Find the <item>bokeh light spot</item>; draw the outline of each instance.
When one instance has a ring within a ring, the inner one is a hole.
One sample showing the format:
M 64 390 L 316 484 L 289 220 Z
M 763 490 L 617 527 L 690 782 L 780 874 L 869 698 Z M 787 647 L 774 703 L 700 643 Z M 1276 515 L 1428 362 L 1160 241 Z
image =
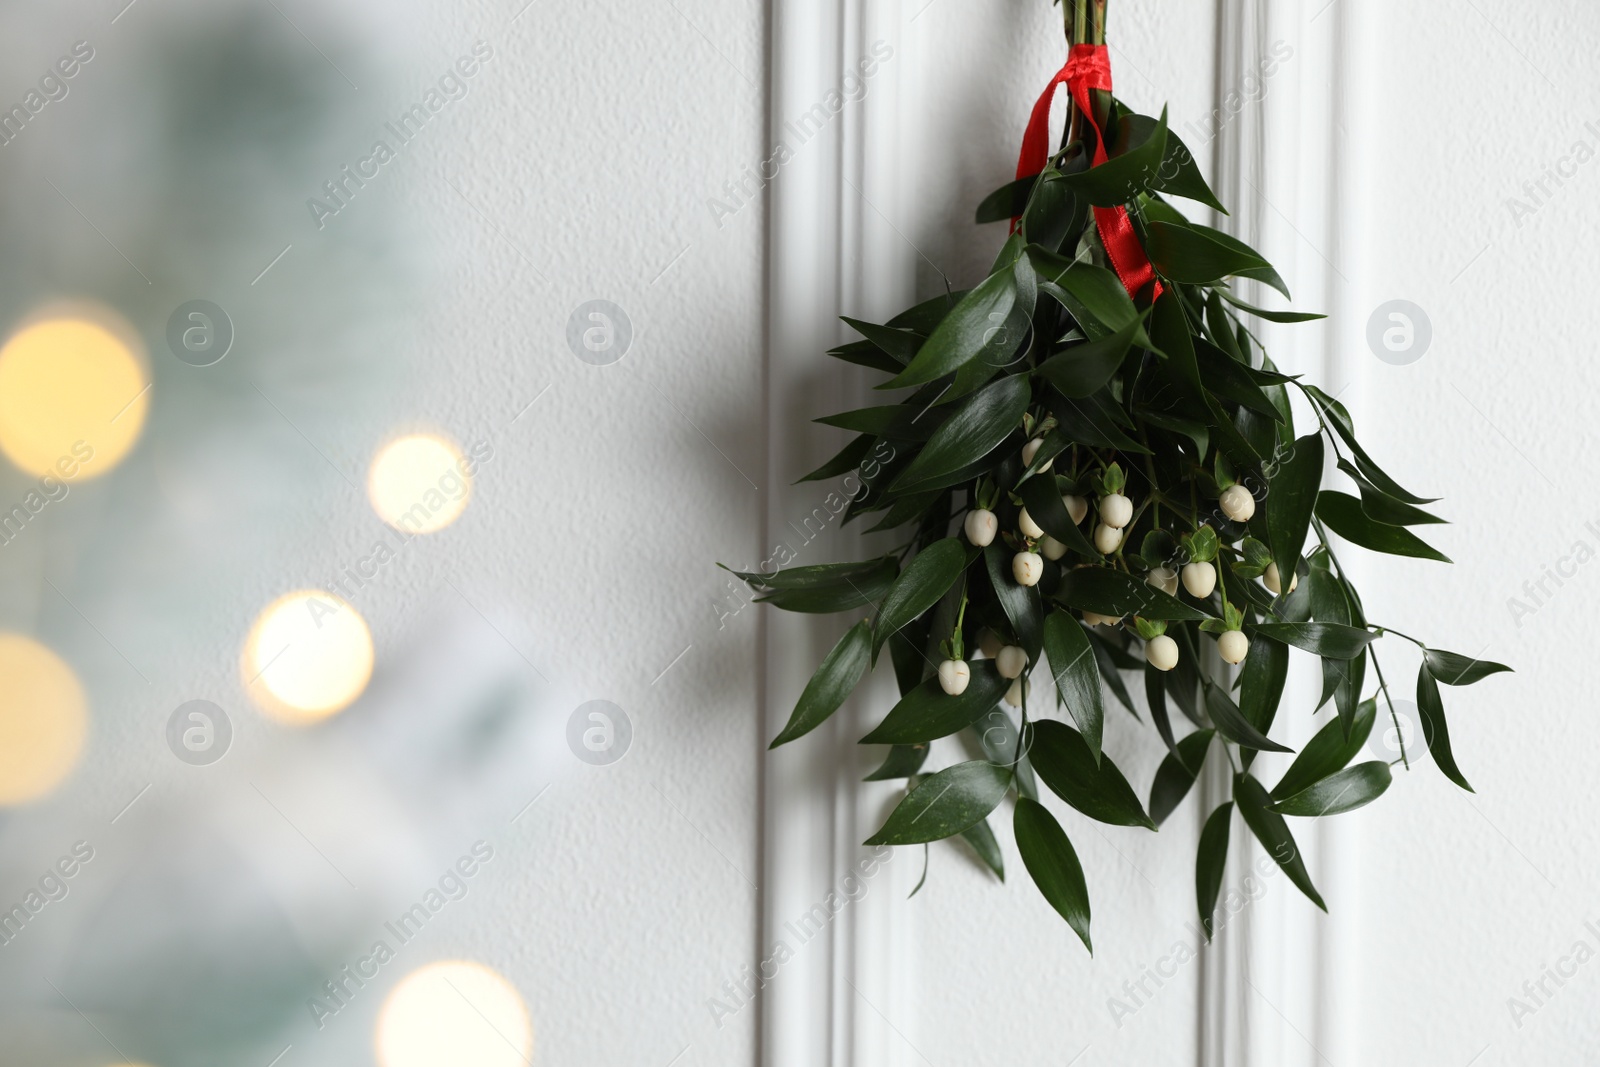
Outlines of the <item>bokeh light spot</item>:
M 423 966 L 402 979 L 387 996 L 376 1024 L 375 1047 L 379 1067 L 432 1067 L 448 1063 L 454 1067 L 525 1067 L 532 1055 L 535 1034 L 521 995 L 504 977 L 488 967 L 470 961 L 442 961 Z
M 385 445 L 375 456 L 369 472 L 368 487 L 369 500 L 380 518 L 390 526 L 407 533 L 429 533 L 444 528 L 456 520 L 466 508 L 471 494 L 471 478 L 462 452 L 452 441 L 436 435 L 416 434 L 399 438 Z
M 149 401 L 147 368 L 134 334 L 119 325 L 109 313 L 49 314 L 23 325 L 0 349 L 0 449 L 13 464 L 31 475 L 80 480 L 101 476 L 115 467 L 135 445 L 143 428 Z
M 71 668 L 47 647 L 27 636 L 0 632 L 0 766 L 0 805 L 20 805 L 49 793 L 74 768 L 82 749 L 88 726 L 87 701 L 83 688 Z
M 370 680 L 374 663 L 374 646 L 368 625 L 352 606 L 333 594 L 317 590 L 302 590 L 278 598 L 261 612 L 246 641 L 242 665 L 247 687 L 262 710 L 283 721 L 298 724 L 314 722 L 339 712 L 360 696 Z

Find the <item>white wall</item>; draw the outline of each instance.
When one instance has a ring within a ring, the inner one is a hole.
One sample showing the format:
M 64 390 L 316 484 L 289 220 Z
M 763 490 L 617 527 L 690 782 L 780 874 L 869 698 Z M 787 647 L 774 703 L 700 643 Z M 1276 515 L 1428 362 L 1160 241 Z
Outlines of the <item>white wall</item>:
M 1523 991 L 1583 941 L 1596 953 L 1595 871 L 1600 857 L 1587 755 L 1600 740 L 1583 651 L 1597 574 L 1571 557 L 1579 543 L 1596 549 L 1595 403 L 1587 324 L 1596 274 L 1585 241 L 1596 225 L 1596 91 L 1593 62 L 1583 45 L 1600 27 L 1591 5 L 1546 4 L 1509 18 L 1480 4 L 1436 9 L 1360 3 L 1366 105 L 1348 135 L 1364 162 L 1366 212 L 1354 219 L 1362 254 L 1344 264 L 1360 295 L 1357 313 L 1398 297 L 1420 304 L 1433 324 L 1432 348 L 1408 367 L 1381 363 L 1352 335 L 1361 393 L 1356 415 L 1374 451 L 1454 522 L 1431 538 L 1456 564 L 1409 566 L 1380 560 L 1364 567 L 1371 616 L 1449 649 L 1508 663 L 1519 673 L 1445 693 L 1455 754 L 1477 795 L 1457 791 L 1429 764 L 1400 779 L 1385 802 L 1348 818 L 1365 899 L 1358 921 L 1340 928 L 1350 945 L 1351 1003 L 1363 1022 L 1349 1046 L 1351 1062 L 1396 1065 L 1420 1060 L 1487 1064 L 1587 1062 L 1600 1039 L 1595 1003 L 1600 977 L 1592 962 L 1530 994 Z M 1411 698 L 1415 658 L 1399 657 L 1390 679 Z M 1558 562 L 1567 576 L 1528 592 Z M 1513 1019 L 1513 996 L 1537 1012 Z

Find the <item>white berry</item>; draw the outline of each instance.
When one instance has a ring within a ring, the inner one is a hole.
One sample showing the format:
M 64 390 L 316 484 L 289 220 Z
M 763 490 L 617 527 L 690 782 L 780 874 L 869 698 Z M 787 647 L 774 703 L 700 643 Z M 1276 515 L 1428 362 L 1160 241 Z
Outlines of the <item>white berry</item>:
M 1093 538 L 1095 547 L 1100 553 L 1109 555 L 1117 549 L 1122 539 L 1122 529 L 1102 523 L 1096 527 Z
M 979 635 L 980 651 L 991 660 L 997 657 L 1002 647 L 1001 637 L 991 630 L 985 629 Z
M 1064 504 L 1074 525 L 1081 524 L 1088 512 L 1088 501 L 1083 497 L 1071 494 L 1064 494 L 1062 498 Z
M 1020 677 L 1013 681 L 1003 699 L 1013 707 L 1022 707 L 1026 694 L 1027 680 Z
M 1027 657 L 1025 651 L 1019 646 L 1009 645 L 1002 648 L 996 658 L 996 665 L 999 672 L 1004 678 L 1013 679 L 1020 677 L 1026 667 Z
M 1035 439 L 1028 442 L 1022 450 L 1023 463 L 1025 468 L 1031 467 L 1035 458 L 1043 443 L 1043 439 Z M 1053 460 L 1047 461 L 1039 468 L 1039 472 L 1049 471 L 1053 465 Z
M 1021 533 L 1030 540 L 1036 540 L 1044 535 L 1044 531 L 1030 516 L 1026 508 L 1023 508 L 1020 513 L 1018 522 Z
M 1120 617 L 1116 617 L 1105 615 L 1086 610 L 1082 612 L 1085 623 L 1093 626 L 1104 625 L 1113 626 L 1120 623 Z
M 1119 493 L 1114 493 L 1101 498 L 1099 505 L 1099 514 L 1103 523 L 1119 530 L 1128 525 L 1132 518 L 1133 512 L 1132 502 L 1125 496 Z
M 1066 545 L 1047 534 L 1039 543 L 1039 550 L 1044 557 L 1052 561 L 1061 559 L 1067 551 Z
M 1032 587 L 1037 584 L 1043 574 L 1043 560 L 1039 554 L 1032 552 L 1025 551 L 1016 553 L 1013 559 L 1013 577 L 1019 585 Z
M 1262 577 L 1265 585 L 1269 591 L 1276 595 L 1282 594 L 1281 576 L 1278 565 L 1274 562 L 1269 564 Z M 1291 576 L 1290 592 L 1294 591 L 1298 584 L 1298 574 Z
M 1237 630 L 1229 630 L 1220 635 L 1217 640 L 1218 651 L 1222 659 L 1229 664 L 1239 664 L 1245 659 L 1249 648 L 1249 641 L 1245 634 Z
M 1222 493 L 1219 499 L 1220 508 L 1230 520 L 1241 523 L 1250 521 L 1256 510 L 1255 501 L 1251 493 L 1244 487 L 1238 484 L 1231 486 Z
M 998 531 L 998 520 L 994 512 L 984 509 L 975 509 L 968 512 L 964 522 L 964 531 L 970 543 L 978 547 L 985 547 L 993 541 Z
M 1175 667 L 1179 659 L 1179 646 L 1170 636 L 1163 634 L 1150 639 L 1146 644 L 1145 653 L 1147 662 L 1158 670 L 1169 671 Z
M 942 662 L 938 668 L 938 676 L 941 687 L 946 694 L 953 696 L 959 696 L 967 689 L 971 674 L 969 665 L 965 661 L 952 659 Z
M 1196 598 L 1203 599 L 1209 596 L 1215 588 L 1217 579 L 1215 567 L 1209 562 L 1195 562 L 1186 565 L 1181 572 L 1182 583 L 1187 591 Z
M 1147 583 L 1161 590 L 1169 595 L 1175 595 L 1178 587 L 1178 577 L 1177 572 L 1170 568 L 1162 566 L 1153 568 L 1147 573 Z

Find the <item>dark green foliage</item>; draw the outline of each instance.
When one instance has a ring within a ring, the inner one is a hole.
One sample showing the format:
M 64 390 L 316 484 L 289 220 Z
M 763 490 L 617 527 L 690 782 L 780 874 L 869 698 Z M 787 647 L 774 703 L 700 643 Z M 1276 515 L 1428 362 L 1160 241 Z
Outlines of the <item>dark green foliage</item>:
M 1294 324 L 1320 316 L 1252 307 L 1235 293 L 1242 280 L 1287 292 L 1285 282 L 1260 254 L 1224 232 L 1189 221 L 1164 199 L 1175 195 L 1221 209 L 1186 149 L 1161 118 L 1136 115 L 1113 100 L 1105 129 L 1116 131 L 1108 162 L 1089 168 L 1093 145 L 1070 141 L 1041 175 L 1000 188 L 978 208 L 979 222 L 1021 218 L 987 276 L 970 289 L 932 298 L 884 324 L 844 320 L 861 338 L 830 353 L 880 376 L 881 403 L 817 420 L 855 435 L 811 479 L 858 475 L 863 487 L 845 521 L 876 512 L 888 551 L 872 560 L 742 575 L 765 601 L 795 612 L 856 612 L 858 620 L 820 666 L 775 746 L 798 738 L 828 718 L 888 646 L 902 697 L 862 742 L 892 745 L 872 779 L 905 778 L 910 790 L 869 843 L 920 844 L 961 835 L 998 876 L 1004 865 L 988 816 L 1014 793 L 1013 831 L 1024 865 L 1046 898 L 1089 946 L 1089 904 L 1083 872 L 1063 826 L 1041 803 L 1035 777 L 1081 816 L 1117 827 L 1154 828 L 1176 812 L 1209 759 L 1231 765 L 1232 799 L 1212 806 L 1196 861 L 1196 901 L 1209 934 L 1235 812 L 1297 887 L 1323 907 L 1285 818 L 1339 814 L 1375 800 L 1391 782 L 1390 764 L 1358 760 L 1373 729 L 1386 729 L 1394 714 L 1374 639 L 1398 633 L 1370 622 L 1335 553 L 1343 543 L 1393 555 L 1449 562 L 1408 528 L 1443 522 L 1376 464 L 1357 439 L 1350 413 L 1333 397 L 1272 365 L 1252 331 L 1257 319 Z M 1167 753 L 1148 788 L 1149 809 L 1102 746 L 1106 690 L 1139 717 L 1120 671 L 1143 670 L 1148 714 Z M 1293 751 L 1272 738 L 1292 651 L 1320 659 L 1324 700 L 1296 712 L 1328 719 L 1270 792 L 1251 769 L 1258 753 Z M 1422 645 L 1416 700 L 1428 749 L 1441 772 L 1462 788 L 1439 687 L 1468 685 L 1510 668 Z M 1107 263 L 1090 206 L 1125 205 L 1165 291 L 1129 294 Z M 961 734 L 973 759 L 924 774 L 929 742 Z M 945 660 L 968 660 L 965 691 L 947 693 L 936 668 Z M 991 513 L 999 533 L 975 544 L 963 521 L 976 511 Z M 1212 651 L 1244 659 L 1237 686 Z M 986 642 L 1009 646 L 993 661 L 976 656 Z M 1100 528 L 1102 518 L 1127 520 L 1118 532 Z M 1176 715 L 1196 724 L 1177 739 Z M 1295 407 L 1315 420 L 1296 431 Z M 893 442 L 892 462 L 874 446 Z

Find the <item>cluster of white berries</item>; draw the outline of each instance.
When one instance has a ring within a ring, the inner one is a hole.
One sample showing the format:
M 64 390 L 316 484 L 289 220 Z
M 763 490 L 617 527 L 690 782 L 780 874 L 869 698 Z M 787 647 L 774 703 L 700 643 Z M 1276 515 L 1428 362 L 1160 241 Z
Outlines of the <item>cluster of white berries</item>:
M 1012 681 L 1005 698 L 1012 706 L 1021 706 L 1026 680 L 1022 677 L 1027 667 L 1027 653 L 1018 645 L 1002 645 L 990 631 L 984 631 L 979 647 L 995 662 L 998 673 L 1004 678 Z M 967 662 L 957 659 L 949 659 L 939 664 L 938 677 L 941 688 L 947 695 L 958 696 L 965 692 L 970 682 L 971 670 Z
M 1043 575 L 1043 559 L 1060 560 L 1066 553 L 1066 544 L 1048 535 L 1023 507 L 1018 518 L 1018 529 L 1025 546 L 1012 557 L 1013 578 L 1022 586 L 1035 586 Z M 1215 591 L 1218 579 L 1216 567 L 1211 561 L 1191 561 L 1178 570 L 1164 566 L 1153 567 L 1146 576 L 1147 583 L 1174 597 L 1180 583 L 1190 595 L 1203 601 Z M 1093 545 L 1104 556 L 1116 552 L 1135 513 L 1132 501 L 1120 491 L 1112 491 L 1099 498 Z M 1021 706 L 1025 685 L 1026 653 L 1018 646 L 989 647 L 991 635 L 985 633 L 985 652 L 994 660 L 1001 675 L 1013 681 L 1005 699 L 1014 706 Z M 1248 489 L 1235 483 L 1221 493 L 1217 502 L 1224 516 L 1236 523 L 1247 523 L 1256 513 L 1256 501 Z M 977 508 L 968 512 L 963 527 L 968 541 L 979 548 L 992 544 L 999 531 L 998 517 L 989 509 Z M 1173 638 L 1162 632 L 1145 641 L 1146 662 L 1160 671 L 1171 671 L 1179 662 L 1179 646 Z M 970 667 L 962 660 L 946 660 L 937 671 L 944 692 L 959 696 L 970 682 Z M 1250 641 L 1241 630 L 1226 630 L 1216 639 L 1220 657 L 1229 664 L 1240 664 L 1247 656 Z M 1089 515 L 1089 501 L 1079 495 L 1065 494 L 1061 500 L 1075 526 Z M 1081 613 L 1087 626 L 1117 626 L 1122 619 L 1085 610 Z M 1271 563 L 1262 576 L 1265 587 L 1276 595 L 1283 592 L 1277 564 Z M 1031 468 L 1044 440 L 1035 437 L 1022 448 L 1023 466 Z M 1036 473 L 1049 472 L 1054 461 L 1045 461 Z M 1290 592 L 1297 586 L 1297 576 L 1291 576 Z
M 1094 531 L 1093 542 L 1096 549 L 1103 554 L 1109 555 L 1119 547 L 1122 541 L 1124 529 L 1133 518 L 1133 506 L 1129 498 L 1119 492 L 1111 492 L 1100 499 L 1098 509 L 1099 523 Z

